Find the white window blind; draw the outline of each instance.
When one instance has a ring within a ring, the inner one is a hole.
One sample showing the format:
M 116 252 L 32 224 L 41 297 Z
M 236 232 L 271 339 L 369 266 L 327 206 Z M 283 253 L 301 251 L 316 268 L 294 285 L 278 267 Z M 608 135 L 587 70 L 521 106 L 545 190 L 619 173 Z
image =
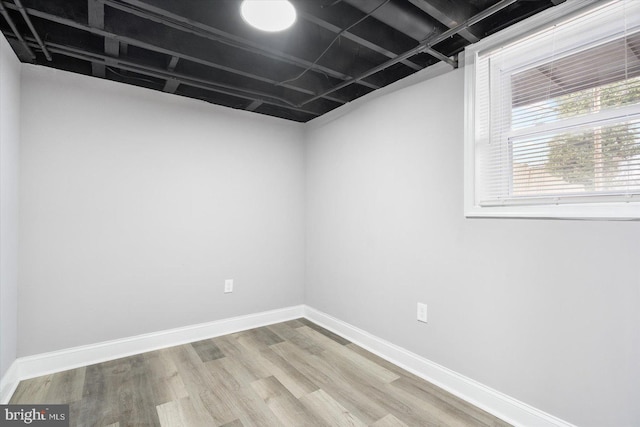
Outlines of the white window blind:
M 478 207 L 640 202 L 640 0 L 622 0 L 599 3 L 586 12 L 579 13 L 507 46 L 477 53 L 475 59 L 473 142 L 473 202 Z

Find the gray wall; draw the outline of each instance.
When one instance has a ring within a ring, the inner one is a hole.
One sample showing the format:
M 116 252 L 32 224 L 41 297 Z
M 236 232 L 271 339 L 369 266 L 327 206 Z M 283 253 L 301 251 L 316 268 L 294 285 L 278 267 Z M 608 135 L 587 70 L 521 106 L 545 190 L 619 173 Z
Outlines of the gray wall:
M 304 199 L 304 150 L 300 125 L 130 86 L 25 64 L 22 79 L 22 147 L 20 170 L 19 356 L 28 355 L 289 306 L 303 303 Z M 235 279 L 235 293 L 223 295 L 224 279 Z
M 4 37 L 0 34 L 0 377 L 2 377 L 16 357 L 17 331 L 17 322 L 18 220 L 18 172 L 20 129 L 20 63 Z
M 640 222 L 464 219 L 463 210 L 463 70 L 458 70 L 376 99 L 327 124 L 312 122 L 307 137 L 307 259 L 305 303 L 554 415 L 583 426 L 640 426 Z M 429 324 L 416 322 L 416 302 L 428 303 Z

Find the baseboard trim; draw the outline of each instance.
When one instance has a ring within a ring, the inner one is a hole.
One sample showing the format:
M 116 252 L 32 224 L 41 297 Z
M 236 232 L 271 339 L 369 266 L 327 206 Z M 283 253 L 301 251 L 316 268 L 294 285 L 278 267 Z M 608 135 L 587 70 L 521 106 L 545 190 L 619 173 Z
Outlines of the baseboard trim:
M 18 371 L 18 364 L 17 359 L 13 362 L 5 373 L 0 380 L 0 404 L 7 404 L 16 389 L 19 382 Z
M 327 314 L 305 305 L 304 317 L 385 359 L 444 389 L 470 403 L 516 426 L 557 427 L 575 427 L 574 425 L 542 411 L 438 364 Z
M 15 360 L 0 381 L 0 403 L 4 404 L 8 402 L 20 381 L 31 378 L 160 349 L 228 334 L 302 317 L 306 318 L 344 337 L 379 356 L 411 372 L 492 414 L 516 426 L 559 427 L 576 427 L 569 423 L 535 408 L 387 341 L 309 306 L 300 305 L 162 331 L 19 358 Z
M 304 305 L 290 307 L 235 317 L 199 324 L 103 342 L 19 358 L 15 361 L 2 379 L 2 403 L 9 399 L 20 381 L 27 379 L 133 355 L 219 336 L 302 317 L 304 313 Z

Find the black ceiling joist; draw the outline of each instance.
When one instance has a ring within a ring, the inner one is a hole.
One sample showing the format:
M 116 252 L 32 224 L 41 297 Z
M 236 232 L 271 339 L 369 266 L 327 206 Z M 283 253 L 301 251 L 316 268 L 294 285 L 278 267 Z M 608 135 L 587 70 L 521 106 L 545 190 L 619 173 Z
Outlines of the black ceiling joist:
M 105 4 L 110 6 L 146 19 L 153 20 L 162 24 L 218 42 L 230 44 L 234 47 L 282 61 L 304 68 L 309 67 L 313 70 L 341 80 L 349 80 L 351 76 L 325 66 L 320 65 L 254 42 L 246 39 L 178 15 L 137 0 L 104 0 Z M 357 83 L 374 90 L 380 88 L 377 85 L 363 81 Z
M 474 14 L 473 11 L 477 13 L 469 2 L 461 0 L 407 0 L 418 8 L 431 16 L 450 29 L 455 27 L 465 21 Z M 471 43 L 477 42 L 480 38 L 468 28 L 457 33 Z
M 360 79 L 365 78 L 381 71 L 403 60 L 423 51 L 433 45 L 437 44 L 450 37 L 492 15 L 498 12 L 519 0 L 502 0 L 497 3 L 472 17 L 463 23 L 434 37 L 429 38 L 414 48 L 378 66 L 373 68 L 359 76 L 349 81 L 344 82 L 320 94 L 305 101 L 301 105 L 305 105 L 333 92 L 349 85 Z
M 49 52 L 45 46 L 40 36 L 34 26 L 31 20 L 22 4 L 21 0 L 14 0 L 15 3 L 18 9 L 29 29 L 31 33 L 37 42 L 45 57 L 47 61 L 52 61 L 52 58 Z
M 106 67 L 108 63 L 112 63 L 120 69 L 140 74 L 165 80 L 174 80 L 181 84 L 201 88 L 210 91 L 224 94 L 251 101 L 259 101 L 263 103 L 307 114 L 313 116 L 319 116 L 321 113 L 300 107 L 291 105 L 285 100 L 274 99 L 270 94 L 252 92 L 247 90 L 233 87 L 228 87 L 192 76 L 188 76 L 140 64 L 118 58 L 111 58 L 101 53 L 91 52 L 78 48 L 51 43 L 47 43 L 48 49 L 52 52 L 70 57 L 104 65 Z M 30 40 L 27 42 L 31 47 L 39 48 L 35 40 Z
M 69 19 L 38 10 L 27 8 L 29 15 L 50 21 L 55 23 L 84 31 L 106 38 L 118 41 L 122 44 L 134 45 L 145 49 L 197 63 L 210 67 L 219 69 L 246 77 L 272 84 L 278 84 L 278 81 L 221 65 L 212 61 L 181 53 L 176 49 L 169 49 L 164 47 L 151 44 L 132 37 L 126 36 L 102 29 L 85 25 Z M 282 87 L 309 95 L 315 95 L 314 91 L 291 84 L 286 84 Z M 327 96 L 323 98 L 342 105 L 348 101 L 332 96 Z M 5 7 L 12 9 L 17 7 L 9 3 Z
M 300 17 L 307 21 L 315 24 L 336 34 L 342 33 L 342 36 L 362 46 L 381 54 L 390 58 L 394 58 L 397 54 L 386 49 L 385 48 L 347 31 L 344 31 L 339 27 L 312 15 L 304 12 L 299 12 Z M 424 68 L 408 60 L 405 60 L 401 63 L 417 71 Z
M 212 103 L 303 122 L 311 119 L 440 61 L 456 67 L 458 54 L 466 45 L 565 0 L 371 0 L 291 0 L 297 9 L 299 21 L 290 31 L 276 34 L 263 33 L 245 25 L 239 14 L 240 0 L 217 0 L 211 3 L 195 0 L 0 0 L 0 28 L 8 38 L 21 61 L 44 65 L 207 101 Z
M 24 49 L 29 57 L 30 62 L 31 61 L 35 60 L 36 56 L 24 39 L 22 35 L 17 28 L 13 20 L 6 9 L 0 0 L 0 13 L 4 18 L 7 22 L 13 34 L 21 44 Z
M 372 13 L 373 17 L 403 33 L 417 40 L 422 40 L 431 35 L 440 32 L 436 24 L 425 17 L 421 19 L 408 19 L 409 13 L 405 8 L 401 7 L 401 3 L 394 3 L 390 2 L 380 9 Z M 457 66 L 456 62 L 447 56 L 437 51 L 429 46 L 422 51 L 440 60 L 448 63 L 453 66 Z M 359 9 L 365 13 L 371 9 L 371 0 L 343 0 L 347 3 Z M 359 79 L 353 79 L 354 82 L 362 81 Z M 399 62 L 409 59 L 406 58 Z

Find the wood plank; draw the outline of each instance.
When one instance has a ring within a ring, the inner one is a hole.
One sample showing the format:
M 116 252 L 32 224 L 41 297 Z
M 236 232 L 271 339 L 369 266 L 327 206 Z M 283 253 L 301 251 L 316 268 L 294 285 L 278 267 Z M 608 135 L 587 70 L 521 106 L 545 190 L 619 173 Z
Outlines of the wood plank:
M 419 405 L 413 400 L 411 405 L 407 403 L 407 395 L 403 399 L 388 391 L 389 384 L 372 375 L 368 377 L 339 359 L 330 350 L 319 356 L 314 356 L 314 366 L 321 367 L 322 373 L 330 373 L 330 380 L 320 377 L 311 379 L 350 410 L 356 414 L 365 422 L 372 423 L 389 413 L 390 413 L 409 425 L 438 425 L 449 419 L 442 410 L 434 406 L 427 410 Z M 293 364 L 298 363 L 295 355 L 288 355 Z M 271 348 L 279 348 L 290 343 L 284 343 Z M 344 348 L 333 343 L 334 348 Z M 303 371 L 307 376 L 312 374 Z M 449 425 L 456 425 L 453 421 Z
M 492 415 L 454 396 L 449 393 L 430 384 L 423 380 L 416 380 L 411 378 L 403 377 L 389 384 L 396 389 L 402 390 L 413 398 L 418 399 L 426 404 L 435 406 L 440 411 L 444 412 L 448 418 L 454 418 L 459 419 L 469 424 L 489 426 L 506 425 L 503 421 Z
M 320 388 L 281 356 L 269 348 L 261 351 L 261 355 L 271 363 L 273 367 L 271 370 L 273 374 L 288 391 L 297 398 L 317 390 Z
M 188 393 L 184 383 L 170 354 L 167 349 L 162 349 L 145 354 L 149 367 L 155 404 L 159 405 L 170 401 L 177 400 L 188 397 Z
M 276 324 L 275 325 L 281 325 L 287 326 L 293 328 L 297 328 L 305 325 L 301 322 L 302 318 L 297 318 L 299 319 L 294 319 L 289 321 L 283 322 Z M 275 326 L 273 325 L 271 325 L 269 326 Z
M 122 427 L 149 426 L 161 426 L 154 406 L 153 393 L 149 371 L 149 367 L 144 355 L 137 355 L 122 359 L 117 367 L 113 372 L 118 376 L 118 380 L 113 382 L 111 386 L 117 396 L 117 400 L 113 401 L 111 407 L 112 414 L 114 415 Z
M 395 380 L 399 378 L 397 374 L 358 354 L 343 345 L 338 344 L 335 340 L 327 338 L 324 334 L 318 333 L 316 330 L 305 327 L 297 329 L 310 340 L 328 350 L 322 356 L 330 357 L 332 360 L 347 364 L 347 365 L 364 373 L 364 376 L 372 375 L 381 381 L 387 383 Z
M 196 342 L 190 344 L 194 349 L 200 358 L 202 362 L 206 362 L 224 357 L 225 357 L 224 353 L 220 349 L 213 340 L 209 339 Z
M 203 426 L 214 425 L 214 421 L 207 412 L 198 411 L 191 401 L 190 397 L 185 397 L 174 401 L 167 402 L 156 407 L 161 426 L 163 427 L 192 426 Z
M 70 407 L 70 418 L 76 421 L 76 425 L 107 425 L 117 423 L 117 414 L 115 406 L 110 403 L 116 400 L 115 391 L 110 389 L 110 385 L 118 381 L 118 379 L 113 377 L 109 380 L 106 375 L 108 368 L 117 362 L 109 362 L 87 366 L 85 372 L 85 381 L 83 389 L 83 397 L 81 401 L 73 403 Z
M 310 328 L 313 329 L 329 338 L 338 343 L 342 345 L 346 345 L 350 343 L 350 341 L 322 327 L 306 319 L 302 318 L 298 321 Z
M 215 389 L 220 397 L 229 404 L 236 417 L 244 426 L 271 426 L 278 427 L 281 425 L 277 418 L 266 404 L 257 394 L 250 384 L 245 384 L 237 381 L 238 374 L 243 371 L 243 367 L 237 360 L 224 358 L 206 364 L 211 373 L 212 382 L 211 386 Z
M 280 323 L 282 324 L 270 325 L 269 328 L 287 341 L 292 343 L 311 354 L 321 354 L 325 348 L 308 339 L 305 335 L 301 334 L 298 329 L 306 326 L 302 324 L 296 328 Z
M 172 358 L 183 381 L 193 405 L 198 412 L 208 412 L 216 424 L 224 424 L 237 419 L 228 403 L 221 399 L 220 395 L 210 387 L 213 381 L 208 370 L 195 351 L 190 345 L 184 345 L 167 349 Z
M 249 349 L 230 336 L 216 338 L 215 342 L 225 355 L 227 359 L 231 359 L 239 361 L 244 368 L 242 373 L 243 377 L 248 377 L 247 384 L 258 379 L 265 378 L 272 375 L 272 373 L 266 365 L 260 359 L 256 357 L 256 352 Z
M 317 356 L 308 355 L 286 341 L 271 348 L 304 375 L 326 392 L 365 423 L 372 423 L 386 415 L 389 411 L 382 408 L 371 400 L 366 391 L 361 389 L 360 385 L 351 381 L 333 367 Z
M 84 384 L 86 368 L 82 367 L 80 368 L 74 369 L 61 372 L 51 375 L 51 382 L 46 394 L 46 403 L 51 404 L 68 404 L 82 399 L 83 395 Z
M 263 328 L 259 328 L 234 334 L 231 335 L 238 342 L 246 347 L 257 349 L 260 349 L 283 342 L 285 340 L 266 327 Z
M 385 368 L 399 375 L 399 379 L 392 383 L 394 386 L 403 388 L 410 393 L 424 393 L 432 396 L 440 400 L 445 404 L 451 405 L 457 408 L 464 413 L 469 413 L 481 423 L 489 425 L 504 426 L 508 426 L 509 424 L 461 399 L 425 380 L 360 347 L 352 343 L 346 346 L 356 353 Z M 417 389 L 409 388 L 409 384 Z
M 37 404 L 46 403 L 47 394 L 51 384 L 52 375 L 46 375 L 40 377 L 21 381 L 17 387 L 9 402 L 11 404 Z
M 281 425 L 290 426 L 300 426 L 311 425 L 320 427 L 324 426 L 331 427 L 321 419 L 317 417 L 311 412 L 273 376 L 256 381 L 251 385 L 257 393 L 265 402 L 271 410 L 280 421 Z
M 300 402 L 318 417 L 330 426 L 343 427 L 363 427 L 367 425 L 352 414 L 329 395 L 321 389 L 300 398 Z
M 371 427 L 407 427 L 407 425 L 401 421 L 391 414 L 388 414 L 388 415 L 371 425 Z

